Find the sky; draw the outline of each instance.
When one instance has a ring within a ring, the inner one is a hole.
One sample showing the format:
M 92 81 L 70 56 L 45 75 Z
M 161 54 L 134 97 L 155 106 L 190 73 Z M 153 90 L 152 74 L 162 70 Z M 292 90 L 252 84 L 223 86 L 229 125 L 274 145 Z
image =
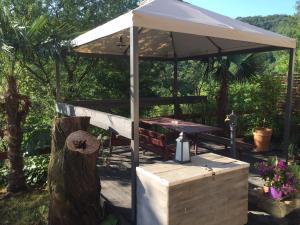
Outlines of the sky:
M 184 0 L 190 3 L 221 14 L 234 18 L 239 17 L 254 16 L 261 15 L 263 16 L 275 14 L 283 14 L 294 15 L 295 11 L 296 0 Z

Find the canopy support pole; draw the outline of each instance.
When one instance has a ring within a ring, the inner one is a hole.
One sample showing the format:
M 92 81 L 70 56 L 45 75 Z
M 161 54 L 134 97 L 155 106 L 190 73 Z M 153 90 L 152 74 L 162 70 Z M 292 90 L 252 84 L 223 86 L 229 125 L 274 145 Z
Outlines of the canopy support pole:
M 133 129 L 132 130 L 131 150 L 132 162 L 131 174 L 132 190 L 132 220 L 136 225 L 137 219 L 137 191 L 136 193 L 137 186 L 136 167 L 140 166 L 139 165 L 139 60 L 138 37 L 138 27 L 131 27 L 130 30 L 130 99 L 131 117 Z
M 289 52 L 289 68 L 288 75 L 287 90 L 287 94 L 285 108 L 285 124 L 284 131 L 283 148 L 286 161 L 287 159 L 288 161 L 288 153 L 289 143 L 291 124 L 292 110 L 293 90 L 293 76 L 294 72 L 295 56 L 295 49 L 290 49 Z
M 174 107 L 174 115 L 175 117 L 181 114 L 181 110 L 177 100 L 178 94 L 178 65 L 177 54 L 175 44 L 174 37 L 172 32 L 170 32 L 170 36 L 173 49 L 174 59 L 173 67 L 174 72 L 173 77 L 173 89 Z

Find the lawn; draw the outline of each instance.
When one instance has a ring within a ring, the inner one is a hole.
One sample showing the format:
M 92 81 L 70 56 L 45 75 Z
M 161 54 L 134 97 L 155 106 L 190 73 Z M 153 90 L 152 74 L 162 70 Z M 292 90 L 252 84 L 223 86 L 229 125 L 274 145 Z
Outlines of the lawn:
M 47 190 L 43 189 L 39 189 L 31 190 L 25 193 L 17 194 L 13 196 L 5 197 L 7 191 L 3 188 L 0 188 L 0 225 L 48 225 L 48 211 L 49 195 Z M 117 225 L 118 220 L 114 215 L 108 214 L 102 222 L 101 225 Z
M 5 191 L 3 188 L 0 192 L 0 225 L 42 225 L 47 224 L 48 208 L 48 192 L 45 190 L 32 190 L 26 193 L 24 193 L 13 196 L 8 197 L 3 199 Z

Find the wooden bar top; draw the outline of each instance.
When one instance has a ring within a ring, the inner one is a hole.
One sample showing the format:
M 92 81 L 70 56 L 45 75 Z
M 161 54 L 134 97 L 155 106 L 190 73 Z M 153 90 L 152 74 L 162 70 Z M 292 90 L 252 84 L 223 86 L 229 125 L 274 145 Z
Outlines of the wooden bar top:
M 211 153 L 206 153 L 208 154 L 204 154 L 192 157 L 191 163 L 179 164 L 173 161 L 161 162 L 149 165 L 144 165 L 137 168 L 137 173 L 142 173 L 146 176 L 148 176 L 158 181 L 165 186 L 171 186 L 207 177 L 217 175 L 234 171 L 246 168 L 249 168 L 249 164 L 247 163 L 230 158 Z

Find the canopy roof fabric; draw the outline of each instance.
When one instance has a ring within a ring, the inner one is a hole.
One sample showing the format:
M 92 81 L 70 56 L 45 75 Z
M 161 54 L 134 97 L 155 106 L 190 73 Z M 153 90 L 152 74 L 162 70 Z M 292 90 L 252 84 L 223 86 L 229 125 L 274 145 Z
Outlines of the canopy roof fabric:
M 217 55 L 225 55 L 231 53 L 238 53 L 257 50 L 266 51 L 276 49 L 292 49 L 296 47 L 296 40 L 253 26 L 181 1 L 175 0 L 148 0 L 139 7 L 123 15 L 76 38 L 72 41 L 75 51 L 83 53 L 91 53 L 103 55 L 129 55 L 129 51 L 130 35 L 129 28 L 133 26 L 139 27 L 139 54 L 141 58 L 158 59 L 165 60 L 177 58 L 178 59 L 192 59 L 192 58 Z

